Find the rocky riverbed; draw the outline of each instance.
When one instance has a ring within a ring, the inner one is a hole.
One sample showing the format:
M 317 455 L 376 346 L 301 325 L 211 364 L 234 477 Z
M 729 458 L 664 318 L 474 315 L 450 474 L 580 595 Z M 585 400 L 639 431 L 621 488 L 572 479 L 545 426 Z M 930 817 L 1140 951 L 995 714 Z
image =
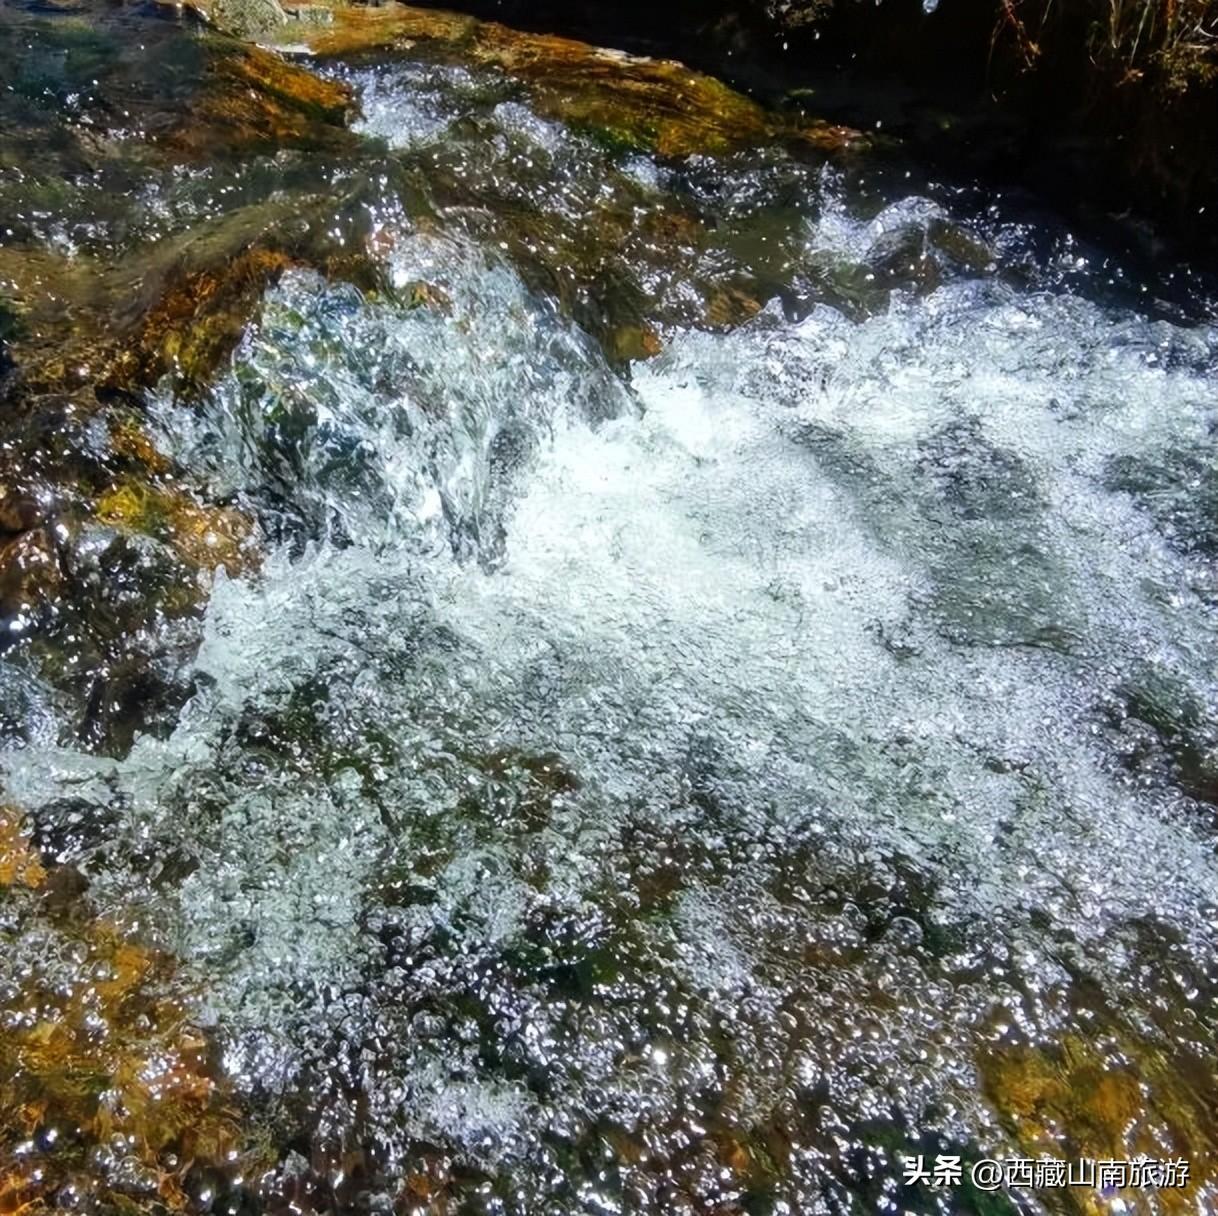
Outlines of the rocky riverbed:
M 1052 217 L 922 163 L 918 147 L 759 100 L 678 63 L 410 6 L 292 10 L 249 43 L 170 7 L 28 3 L 0 14 L 0 1211 L 493 1213 L 1210 1212 L 1216 1203 L 1215 541 L 1218 339 L 1207 278 L 1178 265 L 1148 273 Z M 1188 1159 L 1179 1187 L 927 1187 L 906 1181 L 906 1160 L 948 1156 Z

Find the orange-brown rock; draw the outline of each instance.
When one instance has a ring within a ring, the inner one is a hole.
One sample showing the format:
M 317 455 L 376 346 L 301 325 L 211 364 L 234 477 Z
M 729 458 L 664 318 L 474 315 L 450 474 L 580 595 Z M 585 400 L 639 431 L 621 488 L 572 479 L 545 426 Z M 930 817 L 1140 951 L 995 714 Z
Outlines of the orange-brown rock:
M 78 883 L 69 902 L 53 899 L 63 867 L 47 870 L 25 834 L 19 810 L 0 803 L 0 898 L 14 901 L 20 921 L 15 933 L 34 932 L 40 939 L 39 953 L 20 969 L 21 982 L 0 987 L 0 1011 L 5 1029 L 0 1038 L 0 1213 L 52 1211 L 69 1186 L 87 1208 L 98 1202 L 104 1210 L 188 1210 L 183 1180 L 194 1163 L 228 1169 L 242 1164 L 238 1114 L 217 1072 L 206 1037 L 191 1024 L 186 1007 L 187 990 L 173 958 L 144 946 L 118 924 L 90 914 Z M 115 1188 L 93 1156 L 96 1151 L 126 1157 L 123 1182 Z M 70 983 L 53 960 L 60 952 L 73 958 Z M 18 948 L 0 934 L 0 950 Z
M 196 269 L 170 269 L 164 282 L 151 284 L 144 289 L 152 299 L 149 307 L 141 314 L 105 376 L 117 384 L 151 384 L 168 371 L 184 386 L 198 385 L 234 350 L 249 317 L 265 290 L 291 263 L 290 257 L 281 251 L 253 245 L 225 262 Z
M 39 858 L 22 831 L 22 816 L 14 807 L 0 805 L 0 888 L 19 886 L 35 889 L 41 886 L 45 878 L 45 872 Z
M 496 68 L 525 82 L 538 112 L 559 119 L 614 144 L 676 157 L 697 153 L 721 153 L 766 139 L 795 138 L 832 150 L 847 145 L 859 135 L 847 129 L 775 115 L 723 83 L 674 61 L 630 56 L 563 37 L 523 32 L 456 14 L 401 5 L 336 7 L 332 24 L 307 27 L 288 27 L 282 37 L 293 42 L 302 39 L 321 55 L 351 55 L 375 49 L 411 50 Z
M 203 85 L 188 114 L 160 139 L 167 148 L 201 159 L 299 146 L 314 151 L 329 147 L 340 147 L 351 139 L 345 125 L 355 106 L 349 88 L 296 65 L 274 52 L 210 34 L 208 44 L 209 61 Z
M 114 926 L 94 919 L 81 927 L 57 929 L 83 959 L 76 982 L 66 986 L 35 974 L 21 990 L 5 997 L 6 1031 L 0 1042 L 0 1162 L 0 1211 L 52 1208 L 57 1194 L 70 1185 L 90 1200 L 132 1211 L 146 1205 L 186 1211 L 190 1202 L 181 1184 L 193 1163 L 225 1166 L 241 1144 L 237 1114 L 215 1076 L 205 1037 L 191 1025 L 180 1002 L 170 995 L 173 962 L 130 941 Z M 118 1193 L 90 1158 L 93 1149 L 111 1150 L 122 1143 L 126 1178 Z M 49 1131 L 55 1140 L 40 1151 L 14 1154 L 15 1145 Z M 130 1193 L 132 1173 L 138 1181 L 138 1199 Z
M 103 495 L 96 504 L 96 514 L 101 521 L 117 528 L 151 535 L 169 544 L 187 565 L 196 569 L 213 570 L 221 566 L 233 577 L 257 562 L 257 552 L 252 543 L 252 524 L 248 518 L 234 509 L 201 504 L 182 490 L 130 479 Z
M 1212 1113 L 1215 1093 L 1212 1081 L 1186 1075 L 1178 1064 L 1147 1044 L 1122 1036 L 1119 1051 L 1102 1051 L 1099 1046 L 1076 1035 L 1068 1035 L 1055 1047 L 1013 1046 L 987 1051 L 979 1062 L 984 1092 L 1003 1124 L 1025 1153 L 1032 1156 L 1128 1160 L 1142 1153 L 1157 1160 L 1182 1155 L 1192 1161 L 1189 1187 L 1163 1190 L 1158 1196 L 1165 1212 L 1195 1211 L 1196 1186 L 1212 1177 L 1217 1148 Z M 1111 1210 L 1107 1200 L 1081 1191 L 1074 1196 L 1079 1211 L 1098 1216 Z

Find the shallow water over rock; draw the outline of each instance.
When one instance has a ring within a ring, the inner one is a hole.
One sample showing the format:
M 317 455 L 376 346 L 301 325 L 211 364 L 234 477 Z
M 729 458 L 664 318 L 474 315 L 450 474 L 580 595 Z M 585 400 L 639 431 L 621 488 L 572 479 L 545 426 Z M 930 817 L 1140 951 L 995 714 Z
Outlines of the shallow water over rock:
M 1191 1157 L 1188 1191 L 1124 1195 L 1133 1211 L 1207 1211 L 1214 1205 L 1215 901 L 1214 465 L 1218 331 L 1133 310 L 1138 290 L 1064 233 L 1031 234 L 998 207 L 980 215 L 942 186 L 915 193 L 772 136 L 733 152 L 664 158 L 537 107 L 509 71 L 399 51 L 390 62 L 330 66 L 362 101 L 363 162 L 382 166 L 361 204 L 375 287 L 291 268 L 269 289 L 216 380 L 188 400 L 168 380 L 146 400 L 146 438 L 206 502 L 233 505 L 257 525 L 260 561 L 218 573 L 180 671 L 181 712 L 107 757 L 73 743 L 44 672 L 12 653 L 4 693 L 26 711 L 3 757 L 5 785 L 45 863 L 86 883 L 90 910 L 175 963 L 175 995 L 214 1050 L 217 1097 L 241 1115 L 212 1166 L 182 1182 L 195 1206 L 520 1213 L 1110 1210 L 1096 1193 L 993 1196 L 903 1186 L 903 1154 Z M 57 915 L 31 903 L 43 876 L 10 896 L 8 935 Z M 88 1166 L 117 1192 L 139 1194 L 127 1153 Z M 40 967 L 27 952 L 3 964 L 10 996 Z

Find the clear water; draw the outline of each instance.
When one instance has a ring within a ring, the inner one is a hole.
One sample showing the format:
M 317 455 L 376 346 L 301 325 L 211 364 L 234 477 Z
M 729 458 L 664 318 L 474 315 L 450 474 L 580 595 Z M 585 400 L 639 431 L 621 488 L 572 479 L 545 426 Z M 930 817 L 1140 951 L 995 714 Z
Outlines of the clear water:
M 297 271 L 271 291 L 226 373 L 200 405 L 157 400 L 158 441 L 209 488 L 258 512 L 267 543 L 259 571 L 215 583 L 190 677 L 195 690 L 168 737 L 145 735 L 119 760 L 57 745 L 54 726 L 4 758 L 10 793 L 62 833 L 100 906 L 132 910 L 203 982 L 199 1013 L 222 1043 L 225 1072 L 326 1161 L 343 1204 L 343 1154 L 365 1152 L 364 1204 L 386 1204 L 422 1161 L 459 1211 L 543 1213 L 952 1210 L 950 1193 L 902 1191 L 899 1154 L 954 1146 L 976 1156 L 1030 1151 L 989 1081 L 988 1061 L 1024 1046 L 1051 1053 L 1080 1034 L 1103 1069 L 1137 1077 L 1142 1101 L 1126 1130 L 1128 1152 L 1212 1154 L 1212 1127 L 1183 1144 L 1178 1108 L 1205 1109 L 1215 1044 L 1214 722 L 1218 722 L 1213 578 L 1218 331 L 1137 313 L 1063 233 L 1045 258 L 1013 220 L 958 216 L 949 190 L 907 196 L 771 150 L 675 166 L 597 144 L 533 113 L 499 77 L 420 64 L 357 70 L 368 136 L 387 140 L 394 170 L 427 194 L 426 219 L 388 185 L 372 223 L 393 289 L 374 296 Z M 644 215 L 714 214 L 714 234 L 695 246 L 635 234 L 589 270 L 569 250 L 600 239 L 598 205 Z M 662 352 L 624 367 L 580 316 L 599 273 L 611 281 L 601 315 L 654 324 Z M 734 328 L 704 324 L 708 298 L 743 282 L 761 308 Z M 1058 1124 L 1037 1143 L 1071 1157 L 1087 1135 Z M 1209 1211 L 1218 1193 L 1204 1178 L 1188 1202 Z

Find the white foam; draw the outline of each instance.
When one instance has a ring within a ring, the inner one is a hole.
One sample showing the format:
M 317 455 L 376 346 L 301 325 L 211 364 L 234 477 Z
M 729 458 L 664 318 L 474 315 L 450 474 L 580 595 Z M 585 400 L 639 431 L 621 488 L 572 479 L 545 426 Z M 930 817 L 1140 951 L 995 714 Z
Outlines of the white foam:
M 856 323 L 825 307 L 794 324 L 772 307 L 734 334 L 672 333 L 663 356 L 635 370 L 632 399 L 589 342 L 501 262 L 465 242 L 401 232 L 392 267 L 399 288 L 425 280 L 450 303 L 372 300 L 302 273 L 284 277 L 208 407 L 190 424 L 166 401 L 180 455 L 219 484 L 254 495 L 272 479 L 287 507 L 313 524 L 314 542 L 270 552 L 261 573 L 216 584 L 195 669 L 201 688 L 168 741 L 142 739 L 121 763 L 33 751 L 11 758 L 13 789 L 32 806 L 64 791 L 111 806 L 118 826 L 92 866 L 98 892 L 148 899 L 172 944 L 207 976 L 234 1073 L 283 1088 L 343 1043 L 359 1064 L 379 1136 L 400 1149 L 410 1133 L 449 1140 L 477 1162 L 538 1161 L 547 1134 L 614 1118 L 678 1117 L 682 1093 L 714 1072 L 712 1021 L 722 1018 L 748 1046 L 749 1121 L 780 1105 L 794 1078 L 828 1077 L 836 1111 L 855 1120 L 942 1106 L 950 1132 L 999 1140 L 967 1063 L 992 1001 L 909 935 L 945 927 L 1024 960 L 1031 994 L 1062 982 L 1047 943 L 1068 938 L 1077 964 L 1123 1000 L 1136 984 L 1118 929 L 1142 917 L 1167 920 L 1204 956 L 1218 887 L 1212 827 L 1161 770 L 1131 778 L 1107 705 L 1150 670 L 1214 721 L 1213 604 L 1198 592 L 1204 568 L 1143 499 L 1108 482 L 1114 457 L 1156 465 L 1206 450 L 1215 422 L 1215 335 L 1110 314 L 1084 301 L 958 281 Z M 443 1004 L 464 993 L 554 1086 L 544 1105 L 478 1061 L 478 1035 Z M 851 884 L 894 891 L 908 868 L 927 884 L 925 924 L 900 916 L 871 942 Z M 511 961 L 551 939 L 537 925 L 563 924 L 599 998 L 554 995 L 543 963 Z M 184 881 L 146 893 L 126 857 L 134 840 L 194 862 Z M 636 877 L 665 850 L 681 855 L 669 904 Z M 292 467 L 276 465 L 275 429 L 294 417 L 302 432 Z M 408 1020 L 434 1003 L 450 1018 L 435 1042 Z M 401 907 L 383 898 L 382 881 L 404 871 L 418 889 Z M 874 228 L 833 238 L 853 257 Z M 681 1008 L 694 1029 L 667 1055 Z M 537 756 L 570 775 L 546 787 Z M 925 217 L 918 199 L 893 212 Z

